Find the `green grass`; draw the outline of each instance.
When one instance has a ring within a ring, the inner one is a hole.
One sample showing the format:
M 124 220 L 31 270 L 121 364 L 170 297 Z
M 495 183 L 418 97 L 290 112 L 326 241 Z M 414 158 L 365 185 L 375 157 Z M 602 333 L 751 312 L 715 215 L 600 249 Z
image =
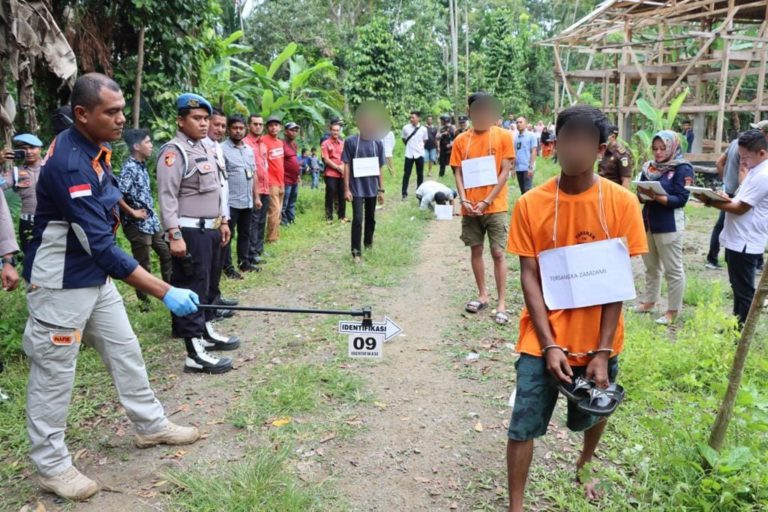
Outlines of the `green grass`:
M 290 457 L 286 450 L 275 451 L 268 448 L 260 448 L 246 454 L 247 463 L 227 464 L 224 468 L 200 466 L 186 472 L 174 471 L 169 473 L 166 478 L 176 486 L 167 502 L 173 511 L 206 512 L 297 511 L 329 511 L 346 510 L 346 506 L 324 486 L 318 485 L 311 488 L 299 484 L 297 478 L 285 468 Z

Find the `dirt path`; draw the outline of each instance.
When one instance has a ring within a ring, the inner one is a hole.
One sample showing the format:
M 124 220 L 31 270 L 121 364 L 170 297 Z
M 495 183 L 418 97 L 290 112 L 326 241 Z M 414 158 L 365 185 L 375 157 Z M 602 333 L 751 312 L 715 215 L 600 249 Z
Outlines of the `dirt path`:
M 434 222 L 430 224 L 430 233 L 420 250 L 419 263 L 403 285 L 384 294 L 378 307 L 403 327 L 405 335 L 397 338 L 385 346 L 384 363 L 368 368 L 364 373 L 378 402 L 364 413 L 369 430 L 353 439 L 351 443 L 337 446 L 327 455 L 334 461 L 337 486 L 357 510 L 366 511 L 471 509 L 472 497 L 462 495 L 475 476 L 475 466 L 488 466 L 489 457 L 495 467 L 503 458 L 506 419 L 486 399 L 487 389 L 473 380 L 460 379 L 456 370 L 464 363 L 457 359 L 453 365 L 446 351 L 452 342 L 445 334 L 461 319 L 452 299 L 457 292 L 457 283 L 472 282 L 465 249 L 459 240 L 460 222 L 456 218 L 451 222 Z M 474 322 L 491 322 L 484 316 L 468 319 Z

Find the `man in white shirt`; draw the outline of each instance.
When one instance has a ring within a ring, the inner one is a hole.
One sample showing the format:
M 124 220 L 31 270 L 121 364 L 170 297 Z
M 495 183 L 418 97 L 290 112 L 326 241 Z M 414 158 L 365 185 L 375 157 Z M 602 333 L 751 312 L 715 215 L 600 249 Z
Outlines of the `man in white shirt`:
M 420 210 L 425 210 L 434 205 L 431 203 L 446 205 L 452 205 L 454 200 L 459 194 L 445 185 L 436 181 L 428 180 L 421 184 L 416 191 L 416 198 L 420 201 Z
M 753 129 L 743 133 L 738 140 L 740 161 L 749 169 L 733 200 L 722 194 L 727 201 L 714 201 L 703 196 L 695 196 L 705 204 L 726 212 L 724 228 L 720 236 L 720 243 L 725 248 L 729 279 L 733 290 L 734 300 L 733 312 L 738 318 L 740 327 L 745 323 L 755 292 L 755 275 L 759 260 L 768 242 L 768 141 L 762 131 Z
M 395 143 L 395 138 L 394 134 L 390 129 L 382 140 L 384 148 L 384 154 L 388 170 L 390 175 L 394 176 L 393 158 L 393 154 Z
M 406 201 L 408 194 L 408 187 L 413 167 L 415 162 L 417 177 L 417 187 L 423 183 L 423 177 L 425 146 L 425 142 L 428 138 L 428 132 L 426 128 L 420 124 L 420 112 L 413 110 L 410 114 L 410 123 L 404 126 L 402 132 L 402 138 L 405 144 L 405 155 L 404 172 L 402 184 L 402 198 Z

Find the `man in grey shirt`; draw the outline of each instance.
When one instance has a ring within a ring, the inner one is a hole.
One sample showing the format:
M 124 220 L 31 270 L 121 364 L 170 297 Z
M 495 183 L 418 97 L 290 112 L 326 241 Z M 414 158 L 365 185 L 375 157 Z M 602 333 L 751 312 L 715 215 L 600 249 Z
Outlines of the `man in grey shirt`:
M 260 201 L 257 191 L 258 179 L 255 172 L 255 156 L 253 150 L 243 140 L 246 134 L 245 119 L 236 113 L 227 119 L 227 126 L 229 138 L 222 144 L 229 184 L 229 193 L 230 227 L 233 239 L 236 232 L 237 244 L 238 269 L 242 272 L 257 270 L 250 262 L 248 255 L 250 240 L 250 229 L 254 199 Z M 223 270 L 227 276 L 236 275 L 232 259 L 231 238 L 225 249 Z M 261 204 L 256 204 L 257 209 Z

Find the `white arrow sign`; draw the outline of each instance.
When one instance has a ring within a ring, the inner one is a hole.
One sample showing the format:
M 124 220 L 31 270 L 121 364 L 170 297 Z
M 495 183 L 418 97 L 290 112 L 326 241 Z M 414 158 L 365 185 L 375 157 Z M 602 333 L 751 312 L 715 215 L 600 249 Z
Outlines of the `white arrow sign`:
M 363 326 L 362 321 L 340 321 L 338 325 L 338 333 L 343 334 L 374 333 L 384 335 L 384 341 L 388 341 L 402 332 L 402 329 L 393 321 L 389 317 L 385 317 L 383 322 L 373 322 L 370 327 Z

